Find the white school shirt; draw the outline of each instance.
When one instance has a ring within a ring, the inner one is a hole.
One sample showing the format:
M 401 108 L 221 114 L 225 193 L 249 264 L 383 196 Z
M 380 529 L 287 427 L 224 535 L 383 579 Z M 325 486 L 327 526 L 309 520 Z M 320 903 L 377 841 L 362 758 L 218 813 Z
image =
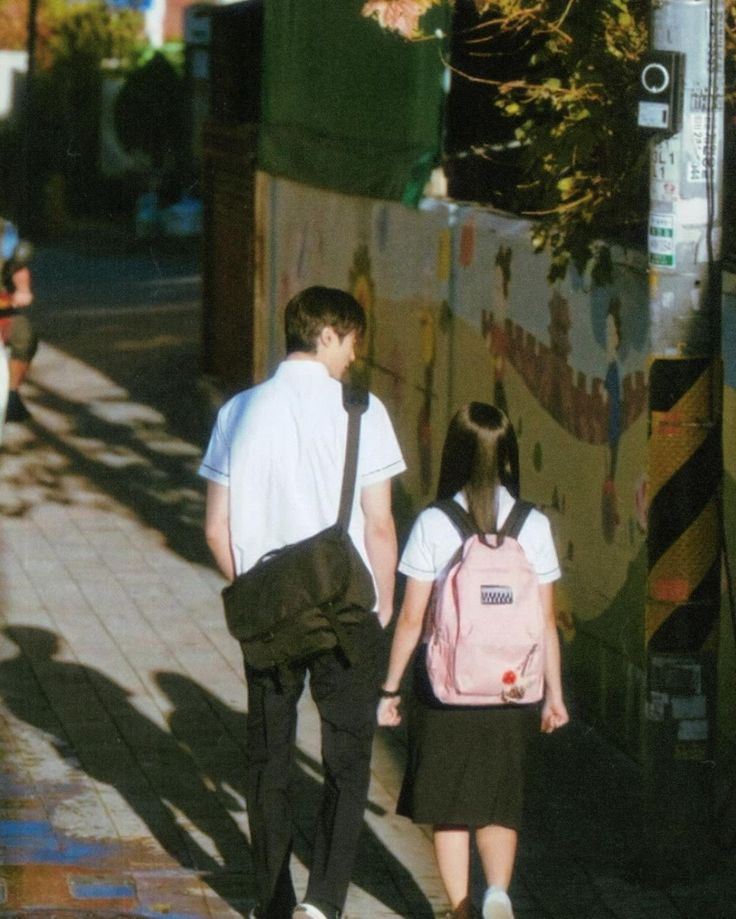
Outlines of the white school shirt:
M 270 379 L 233 397 L 220 410 L 198 474 L 229 489 L 230 535 L 236 573 L 248 570 L 266 553 L 308 537 L 335 523 L 338 513 L 345 453 L 348 415 L 342 404 L 342 387 L 318 360 L 284 360 Z M 406 468 L 393 427 L 382 402 L 371 394 L 366 412 L 362 415 L 355 492 L 348 534 L 371 572 L 364 539 L 364 516 L 360 503 L 361 488 L 397 475 Z
M 443 574 L 454 555 L 462 543 L 459 533 L 446 514 L 437 508 L 430 507 L 422 511 L 415 522 L 401 557 L 399 565 L 399 572 L 420 581 L 433 581 Z M 518 535 L 518 540 L 541 583 L 548 583 L 560 578 L 561 572 L 548 518 L 538 510 L 532 508 Z M 502 526 L 509 514 L 515 499 L 505 487 L 501 486 L 497 489 L 498 507 L 498 527 Z M 468 509 L 466 497 L 462 491 L 453 497 L 464 509 Z

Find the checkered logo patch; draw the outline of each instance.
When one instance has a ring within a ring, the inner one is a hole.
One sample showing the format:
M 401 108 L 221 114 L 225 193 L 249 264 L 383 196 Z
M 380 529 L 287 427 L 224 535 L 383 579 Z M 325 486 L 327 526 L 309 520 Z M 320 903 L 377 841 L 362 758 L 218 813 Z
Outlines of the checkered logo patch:
M 510 605 L 514 603 L 513 589 L 511 586 L 503 585 L 481 585 L 481 605 Z

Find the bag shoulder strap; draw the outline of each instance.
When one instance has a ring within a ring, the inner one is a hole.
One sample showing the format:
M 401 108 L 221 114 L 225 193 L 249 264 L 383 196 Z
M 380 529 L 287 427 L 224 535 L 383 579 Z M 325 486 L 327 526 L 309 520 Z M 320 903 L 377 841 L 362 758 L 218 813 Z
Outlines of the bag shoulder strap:
M 514 504 L 507 518 L 499 532 L 502 536 L 507 536 L 514 539 L 518 539 L 518 536 L 529 514 L 536 507 L 533 503 L 517 499 Z
M 349 383 L 342 383 L 343 405 L 348 414 L 347 440 L 339 509 L 337 524 L 346 530 L 350 519 L 355 489 L 361 417 L 368 407 L 369 394 L 367 390 Z
M 428 507 L 435 507 L 442 511 L 451 521 L 464 541 L 473 535 L 483 536 L 470 515 L 460 504 L 453 499 L 444 499 L 432 503 Z M 504 524 L 499 531 L 499 535 L 503 537 L 507 536 L 516 539 L 520 532 L 529 514 L 534 507 L 532 503 L 517 499 L 514 504 Z
M 482 535 L 476 525 L 469 513 L 459 504 L 453 499 L 443 499 L 432 503 L 427 507 L 433 507 L 439 509 L 448 517 L 455 527 L 462 539 L 464 541 L 473 535 Z

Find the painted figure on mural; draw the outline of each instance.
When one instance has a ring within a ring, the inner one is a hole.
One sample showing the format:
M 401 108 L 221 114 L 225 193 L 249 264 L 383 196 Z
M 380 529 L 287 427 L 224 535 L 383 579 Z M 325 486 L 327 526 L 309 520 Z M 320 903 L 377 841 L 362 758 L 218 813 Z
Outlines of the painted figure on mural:
M 620 521 L 617 506 L 615 480 L 618 458 L 619 442 L 622 430 L 622 408 L 621 375 L 619 356 L 621 345 L 621 304 L 618 297 L 612 297 L 609 303 L 606 319 L 606 356 L 608 361 L 604 383 L 604 395 L 607 411 L 608 464 L 603 488 L 602 511 L 602 520 L 604 536 L 608 541 L 612 539 L 616 528 Z
M 569 363 L 569 357 L 571 352 L 570 333 L 572 326 L 572 321 L 569 301 L 555 289 L 548 305 L 550 316 L 549 331 L 549 366 L 553 372 L 545 374 L 541 372 L 541 363 L 534 382 L 535 392 L 542 403 L 547 405 L 551 415 L 561 424 L 569 428 L 573 415 L 573 388 L 572 369 Z
M 423 494 L 428 494 L 432 485 L 432 419 L 431 415 L 432 407 L 432 395 L 434 379 L 435 349 L 435 336 L 434 321 L 430 308 L 423 308 L 419 313 L 423 391 L 422 403 L 417 420 L 417 439 L 419 451 L 420 469 L 420 479 Z
M 352 267 L 349 272 L 349 291 L 362 307 L 366 317 L 366 330 L 360 342 L 351 374 L 353 382 L 368 388 L 370 384 L 370 372 L 375 360 L 374 350 L 375 338 L 375 287 L 371 272 L 371 261 L 367 245 L 361 243 L 354 252 Z
M 508 406 L 504 382 L 506 363 L 508 356 L 508 341 L 506 327 L 506 321 L 508 314 L 508 300 L 511 272 L 512 250 L 510 246 L 501 245 L 498 250 L 494 262 L 493 280 L 491 297 L 492 303 L 490 312 L 483 311 L 482 320 L 482 331 L 493 362 L 493 404 L 507 414 Z

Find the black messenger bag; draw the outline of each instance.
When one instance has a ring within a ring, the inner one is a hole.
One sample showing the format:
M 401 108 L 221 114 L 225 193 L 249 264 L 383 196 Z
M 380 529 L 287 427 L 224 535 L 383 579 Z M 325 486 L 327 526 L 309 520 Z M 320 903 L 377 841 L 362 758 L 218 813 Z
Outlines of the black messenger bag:
M 345 627 L 356 623 L 373 614 L 375 594 L 372 578 L 347 532 L 354 494 L 361 415 L 367 409 L 368 393 L 343 384 L 343 402 L 348 414 L 347 446 L 338 519 L 334 525 L 310 537 L 267 554 L 222 590 L 227 627 L 231 634 L 241 642 L 245 663 L 255 669 L 283 668 L 287 665 L 338 647 L 350 663 L 358 653 Z

